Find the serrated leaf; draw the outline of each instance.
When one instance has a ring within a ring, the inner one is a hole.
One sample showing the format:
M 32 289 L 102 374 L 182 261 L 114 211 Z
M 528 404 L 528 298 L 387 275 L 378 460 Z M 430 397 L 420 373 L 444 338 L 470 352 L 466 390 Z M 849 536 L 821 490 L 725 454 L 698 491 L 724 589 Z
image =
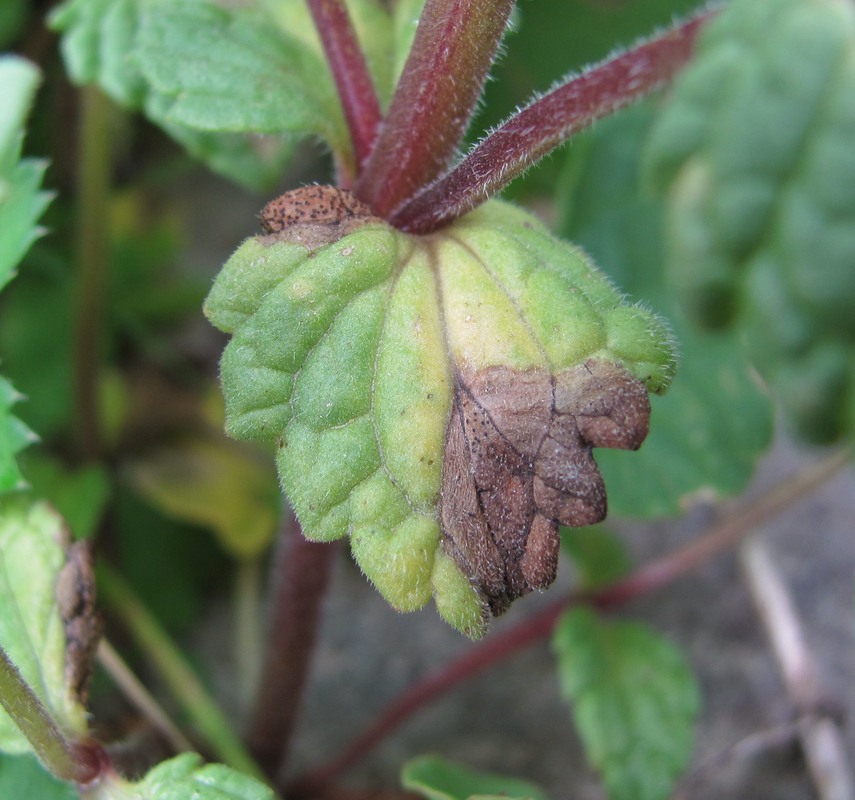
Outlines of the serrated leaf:
M 174 105 L 174 98 L 158 91 L 141 70 L 136 56 L 137 43 L 148 6 L 156 0 L 70 0 L 55 9 L 50 18 L 51 26 L 62 33 L 61 47 L 69 76 L 78 84 L 96 83 L 115 101 L 129 108 L 143 110 L 152 121 L 159 125 L 191 154 L 219 173 L 239 183 L 255 188 L 267 186 L 279 178 L 295 147 L 296 140 L 287 134 L 264 135 L 257 133 L 228 133 L 199 130 L 171 119 L 169 115 Z M 216 8 L 213 14 L 242 15 L 242 11 L 225 12 Z
M 225 438 L 195 437 L 176 444 L 162 447 L 131 465 L 130 474 L 136 487 L 153 505 L 169 515 L 188 522 L 209 527 L 216 533 L 224 549 L 240 559 L 258 556 L 271 542 L 278 527 L 281 514 L 281 496 L 275 474 L 271 466 L 258 450 Z
M 10 408 L 21 398 L 8 382 L 0 376 L 0 493 L 23 488 L 27 485 L 15 460 L 15 455 L 38 438 L 18 419 L 10 413 Z
M 30 159 L 20 160 L 24 123 L 40 79 L 37 68 L 22 58 L 4 55 L 0 60 L 0 83 L 4 88 L 0 101 L 0 290 L 13 278 L 15 268 L 32 243 L 42 232 L 37 222 L 49 200 L 49 195 L 40 189 L 45 163 Z M 37 437 L 10 412 L 10 408 L 22 398 L 5 379 L 0 376 L 0 493 L 22 487 L 24 483 L 14 456 Z
M 205 764 L 197 754 L 186 753 L 156 765 L 140 782 L 128 787 L 134 800 L 274 800 L 273 790 L 255 778 L 220 764 Z M 116 799 L 127 795 L 117 794 Z M 102 799 L 110 800 L 110 794 Z
M 557 566 L 557 521 L 577 525 L 599 520 L 605 510 L 602 485 L 590 454 L 591 444 L 635 448 L 646 430 L 647 387 L 658 392 L 666 387 L 674 368 L 669 339 L 662 323 L 646 310 L 622 304 L 621 297 L 578 250 L 554 238 L 528 214 L 499 203 L 487 205 L 429 239 L 406 236 L 369 215 L 317 221 L 332 206 L 356 202 L 332 187 L 308 187 L 282 197 L 310 220 L 245 242 L 225 266 L 205 304 L 209 319 L 233 336 L 221 362 L 229 433 L 239 438 L 279 439 L 278 462 L 282 483 L 309 539 L 328 541 L 350 535 L 353 557 L 391 604 L 402 611 L 422 607 L 434 594 L 441 615 L 473 636 L 482 633 L 488 615 L 502 612 L 513 598 L 550 584 Z M 624 406 L 608 424 L 594 425 L 585 439 L 572 417 L 606 420 L 615 402 Z
M 565 613 L 556 627 L 553 640 L 562 692 L 573 708 L 573 716 L 589 760 L 601 773 L 611 800 L 664 800 L 670 796 L 674 781 L 688 763 L 699 700 L 697 684 L 680 650 L 641 623 L 605 621 L 588 609 L 580 608 Z
M 732 326 L 744 338 L 760 373 L 771 383 L 796 430 L 814 441 L 828 441 L 852 431 L 855 378 L 853 307 L 855 293 L 855 153 L 851 146 L 855 131 L 855 10 L 847 0 L 773 0 L 764 4 L 739 0 L 730 3 L 700 36 L 695 59 L 681 77 L 654 130 L 647 156 L 649 170 L 658 186 L 667 187 L 670 269 L 685 306 L 694 318 L 712 326 Z
M 651 433 L 636 457 L 624 460 L 617 454 L 604 450 L 597 456 L 610 490 L 610 513 L 632 517 L 651 517 L 678 513 L 694 494 L 711 492 L 722 497 L 742 492 L 770 442 L 772 427 L 772 404 L 757 383 L 737 336 L 706 333 L 686 323 L 670 292 L 665 271 L 665 250 L 663 242 L 663 204 L 645 193 L 639 178 L 639 159 L 645 136 L 653 118 L 653 105 L 639 105 L 604 121 L 575 140 L 560 181 L 559 231 L 588 250 L 621 287 L 648 303 L 673 323 L 681 356 L 679 369 L 666 397 L 652 397 Z
M 10 800 L 79 800 L 79 794 L 72 785 L 58 780 L 43 768 L 35 758 L 28 756 L 8 756 L 0 754 L 0 797 Z
M 428 800 L 485 800 L 492 796 L 520 800 L 546 800 L 546 795 L 542 789 L 533 783 L 517 778 L 477 771 L 439 755 L 424 755 L 410 760 L 404 765 L 401 775 L 402 784 L 405 789 L 415 792 Z
M 39 190 L 46 163 L 30 159 L 20 160 L 24 123 L 40 79 L 39 70 L 25 59 L 14 56 L 1 56 L 0 61 L 0 83 L 5 88 L 0 100 L 0 290 L 12 278 L 14 269 L 29 247 L 41 232 L 36 223 L 49 201 L 49 195 Z
M 65 667 L 65 633 L 57 603 L 55 587 L 58 574 L 65 562 L 64 544 L 67 537 L 62 520 L 46 503 L 33 501 L 25 496 L 0 497 L 0 641 L 23 677 L 45 704 L 52 715 L 70 734 L 84 735 L 87 729 L 86 714 L 67 682 Z M 29 752 L 30 745 L 7 715 L 0 711 L 0 750 L 14 754 Z

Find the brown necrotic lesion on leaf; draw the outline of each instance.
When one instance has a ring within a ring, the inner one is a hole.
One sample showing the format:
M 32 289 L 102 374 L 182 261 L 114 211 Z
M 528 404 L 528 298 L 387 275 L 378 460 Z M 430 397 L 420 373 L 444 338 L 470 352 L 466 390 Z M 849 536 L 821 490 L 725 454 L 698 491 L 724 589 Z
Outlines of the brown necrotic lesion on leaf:
M 310 250 L 332 243 L 365 224 L 382 222 L 373 212 L 371 208 L 360 200 L 350 191 L 327 185 L 309 185 L 286 192 L 268 203 L 260 213 L 259 217 L 263 231 L 277 240 L 283 239 L 304 245 Z
M 66 637 L 65 664 L 65 674 L 67 685 L 81 704 L 86 705 L 95 662 L 96 654 L 103 630 L 103 620 L 96 606 L 95 574 L 91 544 L 84 539 L 70 545 L 66 553 L 66 561 L 58 575 L 56 585 L 56 598 Z
M 616 363 L 593 359 L 554 375 L 543 369 L 520 370 L 502 366 L 489 367 L 469 376 L 457 375 L 452 410 L 446 434 L 442 482 L 441 517 L 443 546 L 467 576 L 495 616 L 504 612 L 515 598 L 548 587 L 556 576 L 559 542 L 557 525 L 582 526 L 602 521 L 607 510 L 604 482 L 591 452 L 595 446 L 637 450 L 648 433 L 650 409 L 647 388 Z

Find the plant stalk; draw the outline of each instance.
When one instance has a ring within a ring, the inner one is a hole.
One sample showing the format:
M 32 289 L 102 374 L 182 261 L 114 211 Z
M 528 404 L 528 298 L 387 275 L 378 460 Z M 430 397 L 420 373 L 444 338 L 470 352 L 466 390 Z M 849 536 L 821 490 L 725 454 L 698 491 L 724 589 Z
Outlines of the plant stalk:
M 30 743 L 35 753 L 46 769 L 59 779 L 85 785 L 97 780 L 109 767 L 109 758 L 101 746 L 92 740 L 78 740 L 67 737 L 13 663 L 5 650 L 0 645 L 0 704 Z
M 272 603 L 267 648 L 247 738 L 248 746 L 262 768 L 270 775 L 275 776 L 284 772 L 291 738 L 298 715 L 316 641 L 323 600 L 326 593 L 334 557 L 340 548 L 328 543 L 309 542 L 303 537 L 295 518 L 289 512 L 283 525 L 274 560 L 273 575 L 277 577 L 271 591 Z
M 261 558 L 254 556 L 238 560 L 234 589 L 235 637 L 235 661 L 239 702 L 241 710 L 245 712 L 254 698 L 258 683 L 263 647 L 263 636 L 261 626 L 261 610 L 260 605 L 262 578 Z
M 855 795 L 855 783 L 848 761 L 843 735 L 830 713 L 822 711 L 826 700 L 822 695 L 819 673 L 814 656 L 807 641 L 791 595 L 772 559 L 765 544 L 756 535 L 741 543 L 739 550 L 740 561 L 759 614 L 766 630 L 789 696 L 799 720 L 798 729 L 805 760 L 814 781 L 820 800 L 851 800 Z
M 74 254 L 76 280 L 74 305 L 73 357 L 74 379 L 75 423 L 79 452 L 84 461 L 97 460 L 102 448 L 99 385 L 106 290 L 108 275 L 108 228 L 109 194 L 112 169 L 110 102 L 97 86 L 91 85 L 80 89 L 81 107 L 77 146 L 76 235 Z
M 853 454 L 851 448 L 844 448 L 792 477 L 787 478 L 711 527 L 693 542 L 674 552 L 652 561 L 626 578 L 598 588 L 569 594 L 511 629 L 481 643 L 459 658 L 417 683 L 386 707 L 371 724 L 335 757 L 303 776 L 299 777 L 287 787 L 286 796 L 297 798 L 321 794 L 409 717 L 444 693 L 499 661 L 550 635 L 556 623 L 568 608 L 582 604 L 592 605 L 602 611 L 613 609 L 682 577 L 720 553 L 732 548 L 748 535 L 823 484 L 850 462 Z
M 141 682 L 107 640 L 102 638 L 99 643 L 97 655 L 99 663 L 116 684 L 128 700 L 153 726 L 173 748 L 177 752 L 193 751 L 193 746 L 166 713 L 154 697 Z
M 406 232 L 420 234 L 428 233 L 472 210 L 506 186 L 537 161 L 585 127 L 659 88 L 672 79 L 690 58 L 698 31 L 714 12 L 706 11 L 692 19 L 632 48 L 573 77 L 532 102 L 497 128 L 471 150 L 459 165 L 431 185 L 427 185 L 388 216 L 389 223 Z
M 454 157 L 477 102 L 514 4 L 513 0 L 426 0 L 411 49 L 375 147 L 357 184 L 357 195 L 371 206 L 379 217 L 387 217 L 390 212 L 446 170 Z
M 358 168 L 364 165 L 374 145 L 382 118 L 378 97 L 362 51 L 345 4 L 342 0 L 306 0 L 323 46 L 327 62 L 332 73 L 344 114 L 350 133 Z
M 156 620 L 147 610 L 128 584 L 106 564 L 100 564 L 98 572 L 98 584 L 101 594 L 116 615 L 120 617 L 129 632 L 155 668 L 175 699 L 184 709 L 194 725 L 220 760 L 231 767 L 264 780 L 264 776 L 258 765 L 245 750 L 229 721 L 205 688 L 182 654 Z

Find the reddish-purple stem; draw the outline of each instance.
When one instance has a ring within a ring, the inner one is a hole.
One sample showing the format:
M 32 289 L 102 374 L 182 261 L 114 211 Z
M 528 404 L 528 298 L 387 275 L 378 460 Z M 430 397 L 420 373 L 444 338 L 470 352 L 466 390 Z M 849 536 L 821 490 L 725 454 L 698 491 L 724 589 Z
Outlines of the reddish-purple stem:
M 548 636 L 561 616 L 569 607 L 584 603 L 605 612 L 664 586 L 685 575 L 715 556 L 731 548 L 761 525 L 806 496 L 851 462 L 851 452 L 844 449 L 798 474 L 782 481 L 731 515 L 713 525 L 695 541 L 640 568 L 626 578 L 596 589 L 569 593 L 553 604 L 507 631 L 483 642 L 469 652 L 415 685 L 394 701 L 338 756 L 287 786 L 287 796 L 297 798 L 320 794 L 404 721 L 446 691 L 527 646 Z
M 322 603 L 326 593 L 333 557 L 340 549 L 334 544 L 309 542 L 303 537 L 296 520 L 289 514 L 275 554 L 273 574 L 278 577 L 271 593 L 272 608 L 264 663 L 247 739 L 248 747 L 267 774 L 274 778 L 284 765 L 291 737 L 299 711 L 316 639 Z
M 455 155 L 480 94 L 514 4 L 513 0 L 427 0 L 409 55 L 374 150 L 357 185 L 357 195 L 383 217 L 447 169 Z
M 478 144 L 454 169 L 401 205 L 387 217 L 391 224 L 410 233 L 428 233 L 470 211 L 498 192 L 535 162 L 583 128 L 665 84 L 689 59 L 699 27 L 715 12 L 708 11 L 570 79 L 533 102 L 509 119 Z
M 364 164 L 374 146 L 382 116 L 377 94 L 348 12 L 343 0 L 306 0 L 323 46 L 328 64 L 333 76 L 349 130 L 358 167 Z

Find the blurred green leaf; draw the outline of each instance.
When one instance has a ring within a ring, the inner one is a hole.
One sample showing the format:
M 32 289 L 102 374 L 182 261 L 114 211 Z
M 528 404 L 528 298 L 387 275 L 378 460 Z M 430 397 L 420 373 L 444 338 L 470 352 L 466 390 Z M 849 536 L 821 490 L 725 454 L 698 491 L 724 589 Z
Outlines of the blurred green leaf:
M 415 792 L 428 800 L 485 800 L 493 796 L 519 800 L 546 800 L 545 792 L 533 783 L 521 779 L 483 772 L 478 772 L 438 755 L 423 755 L 411 760 L 404 765 L 401 775 L 402 784 L 404 788 Z
M 241 184 L 255 188 L 267 186 L 279 178 L 294 149 L 295 141 L 289 134 L 259 135 L 256 131 L 235 133 L 200 130 L 169 118 L 176 99 L 158 91 L 141 70 L 136 56 L 138 37 L 151 13 L 149 8 L 159 0 L 68 0 L 53 11 L 50 20 L 51 26 L 62 33 L 61 46 L 67 70 L 73 81 L 79 84 L 96 83 L 118 103 L 129 108 L 143 110 L 151 120 L 162 127 L 192 155 L 205 163 L 213 170 Z M 226 11 L 213 4 L 198 1 L 167 6 L 192 15 L 191 6 L 198 9 L 211 8 L 209 16 L 222 22 L 248 14 L 257 19 L 248 8 Z M 198 41 L 194 31 L 184 44 Z M 151 59 L 157 56 L 149 49 Z
M 263 133 L 288 131 L 300 135 L 319 134 L 338 149 L 347 145 L 332 84 L 324 62 L 300 43 L 272 26 L 268 17 L 249 8 L 229 10 L 207 0 L 187 0 L 179 5 L 167 0 L 144 0 L 140 5 L 140 23 L 134 56 L 145 79 L 171 103 L 166 119 L 198 130 Z
M 0 494 L 11 490 L 24 488 L 26 484 L 14 456 L 37 438 L 26 425 L 10 413 L 10 409 L 21 397 L 5 379 L 0 376 Z
M 855 7 L 847 0 L 733 0 L 699 37 L 695 59 L 681 76 L 652 133 L 646 163 L 657 185 L 667 188 L 668 258 L 671 277 L 690 316 L 709 326 L 731 326 L 746 343 L 759 372 L 768 380 L 798 433 L 821 443 L 855 431 L 855 315 L 855 147 Z
M 23 30 L 30 12 L 28 0 L 5 0 L 0 6 L 0 50 L 6 49 Z
M 385 3 L 380 0 L 346 0 L 346 6 L 382 105 L 388 104 L 394 89 L 394 59 L 390 57 L 393 47 L 398 54 L 399 41 L 392 42 L 393 30 L 392 19 Z M 279 0 L 260 0 L 260 4 L 288 37 L 297 39 L 325 62 L 322 46 L 306 2 L 284 3 Z M 401 4 L 396 2 L 393 14 L 397 15 Z M 421 4 L 425 0 L 415 0 Z
M 66 681 L 65 668 L 65 634 L 56 599 L 55 587 L 57 576 L 65 561 L 64 543 L 67 537 L 62 518 L 44 502 L 34 502 L 24 495 L 0 497 L 0 641 L 23 677 L 45 704 L 55 719 L 71 734 L 83 735 L 87 730 L 86 711 L 77 701 Z M 30 745 L 5 712 L 0 712 L 0 750 L 14 754 L 30 752 Z
M 560 527 L 561 552 L 572 560 L 579 574 L 578 582 L 581 588 L 588 589 L 603 585 L 616 580 L 626 574 L 630 570 L 631 562 L 623 541 L 602 525 L 577 528 Z
M 36 759 L 30 756 L 9 756 L 0 754 L 0 796 L 6 800 L 78 800 L 79 794 L 73 785 L 59 781 L 43 768 Z
M 703 333 L 685 322 L 668 285 L 664 269 L 663 206 L 643 190 L 638 174 L 639 153 L 654 114 L 652 104 L 635 106 L 599 123 L 595 129 L 579 136 L 567 156 L 559 185 L 558 232 L 583 246 L 622 289 L 664 315 L 673 324 L 681 353 L 680 368 L 666 396 L 652 398 L 651 432 L 638 454 L 629 458 L 613 451 L 598 451 L 597 460 L 607 481 L 610 513 L 634 517 L 650 517 L 678 513 L 692 495 L 709 490 L 722 497 L 743 491 L 758 460 L 769 446 L 772 428 L 772 405 L 755 380 L 737 336 Z
M 477 140 L 485 129 L 496 125 L 532 98 L 533 93 L 546 91 L 563 76 L 606 58 L 617 50 L 670 24 L 676 15 L 686 14 L 703 4 L 697 0 L 620 0 L 616 2 L 584 0 L 537 0 L 537 2 L 517 3 L 514 23 L 504 42 L 503 55 L 494 66 L 478 113 L 470 128 L 470 137 Z M 514 199 L 551 194 L 555 185 L 558 160 L 554 158 L 544 160 L 512 183 L 503 196 Z
M 30 159 L 20 160 L 22 143 L 24 136 L 24 124 L 40 80 L 39 71 L 33 64 L 18 56 L 0 56 L 0 84 L 5 89 L 0 97 L 0 290 L 13 276 L 13 270 L 41 231 L 36 224 L 51 196 L 39 190 L 46 163 Z
M 0 314 L 0 341 L 2 345 L 2 368 L 14 381 L 16 387 L 27 399 L 18 406 L 18 413 L 26 424 L 46 439 L 67 428 L 71 421 L 71 338 L 68 333 L 71 327 L 72 278 L 68 264 L 57 257 L 47 242 L 39 242 L 27 258 L 27 270 L 3 293 L 3 308 Z
M 33 453 L 22 459 L 24 475 L 32 489 L 32 494 L 49 502 L 60 514 L 76 538 L 87 538 L 93 535 L 109 498 L 110 484 L 105 468 L 95 465 L 76 469 L 68 469 L 57 460 L 41 453 Z
M 229 579 L 233 565 L 204 529 L 179 522 L 161 513 L 125 487 L 120 486 L 115 499 L 115 523 L 117 542 L 117 567 L 139 595 L 145 606 L 170 633 L 183 632 L 197 623 L 207 596 L 222 591 L 223 583 Z
M 45 163 L 29 159 L 20 160 L 24 124 L 40 79 L 38 69 L 26 60 L 13 56 L 1 56 L 0 61 L 0 86 L 4 87 L 0 100 L 0 290 L 13 278 L 15 267 L 41 232 L 37 222 L 49 200 L 49 195 L 40 189 Z M 22 487 L 23 481 L 14 456 L 35 438 L 28 428 L 9 411 L 21 397 L 6 380 L 0 377 L 0 493 Z
M 694 722 L 699 704 L 699 694 L 696 682 L 680 651 L 669 642 L 639 623 L 605 621 L 588 609 L 580 608 L 564 613 L 554 632 L 553 645 L 558 661 L 558 672 L 563 694 L 572 705 L 574 719 L 590 762 L 601 772 L 611 800 L 665 800 L 670 796 L 674 781 L 686 766 L 690 755 Z
M 116 785 L 115 792 L 106 791 L 102 800 L 118 800 L 130 796 L 140 800 L 274 800 L 273 790 L 257 779 L 220 764 L 204 764 L 200 756 L 193 753 L 186 753 L 156 765 L 140 782 L 130 785 Z
M 209 527 L 216 533 L 223 548 L 238 558 L 256 557 L 266 549 L 278 528 L 281 511 L 281 493 L 271 459 L 255 448 L 233 440 L 211 437 L 191 437 L 179 443 L 162 447 L 135 462 L 129 469 L 137 489 L 154 505 L 167 514 L 188 522 Z

